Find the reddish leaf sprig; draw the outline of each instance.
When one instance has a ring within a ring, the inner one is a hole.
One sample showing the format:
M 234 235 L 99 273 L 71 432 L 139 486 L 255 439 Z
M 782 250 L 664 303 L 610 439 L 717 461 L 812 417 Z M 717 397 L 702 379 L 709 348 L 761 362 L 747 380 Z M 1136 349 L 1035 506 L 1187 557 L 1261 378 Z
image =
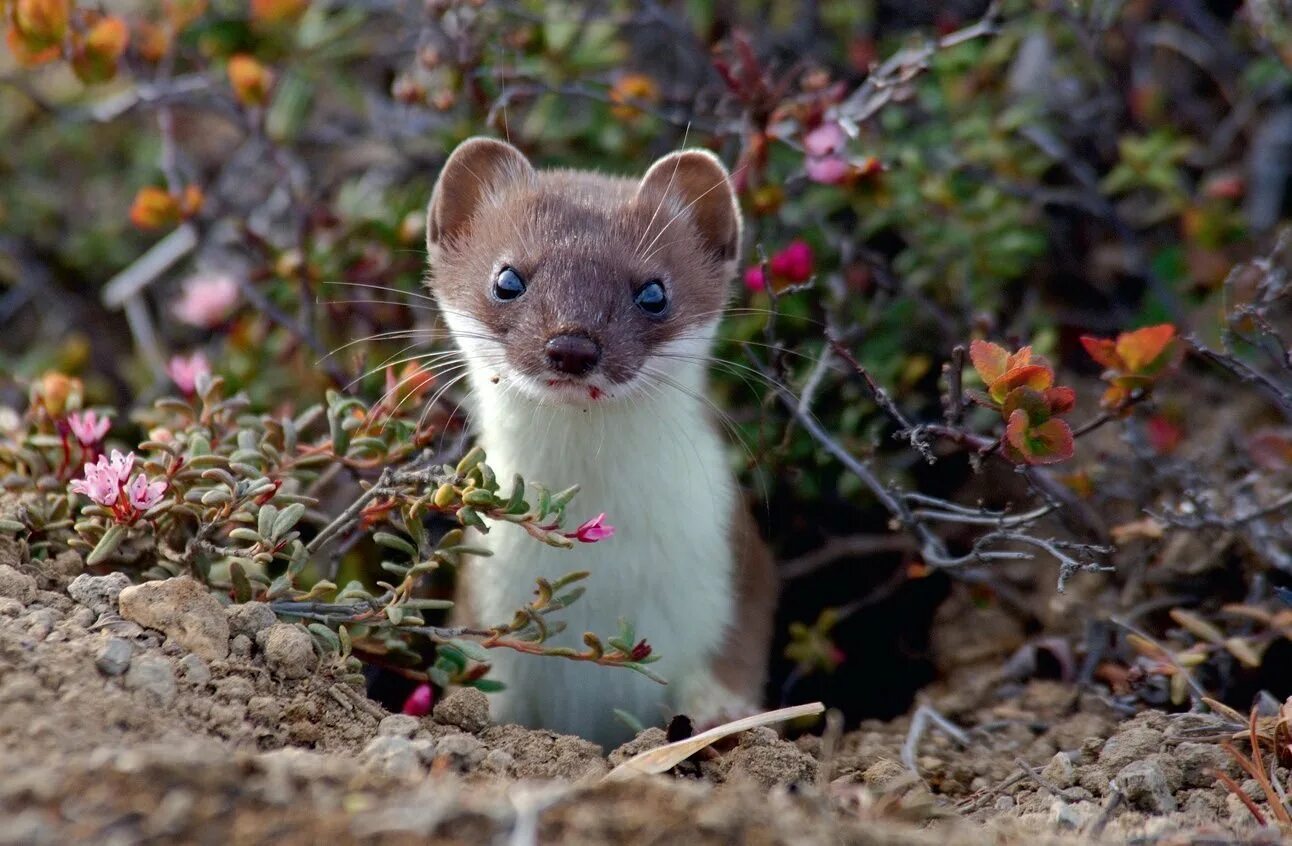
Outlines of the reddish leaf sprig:
M 1074 454 L 1074 440 L 1071 428 L 1061 417 L 1073 408 L 1076 396 L 1071 388 L 1054 385 L 1055 375 L 1051 365 L 1027 346 L 1013 353 L 994 343 L 977 340 L 970 345 L 970 356 L 974 367 L 986 388 L 986 393 L 970 392 L 971 399 L 1000 412 L 1007 426 L 1001 444 L 1002 454 L 1018 464 L 1050 464 L 1064 461 Z
M 1147 391 L 1162 377 L 1172 371 L 1183 358 L 1184 348 L 1176 335 L 1176 328 L 1170 324 L 1161 324 L 1119 334 L 1116 339 L 1082 336 L 1080 340 L 1090 356 L 1105 368 L 1103 377 L 1109 384 L 1100 404 L 1109 411 L 1126 413 L 1133 395 Z

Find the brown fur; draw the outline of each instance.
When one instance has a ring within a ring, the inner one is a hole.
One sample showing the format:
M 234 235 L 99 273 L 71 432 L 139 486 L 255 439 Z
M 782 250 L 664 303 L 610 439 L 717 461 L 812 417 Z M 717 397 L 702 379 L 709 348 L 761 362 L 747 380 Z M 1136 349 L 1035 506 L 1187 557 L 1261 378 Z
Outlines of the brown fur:
M 773 633 L 773 621 L 777 599 L 778 579 L 771 551 L 761 538 L 757 524 L 744 501 L 737 499 L 730 534 L 735 567 L 736 619 L 724 640 L 721 650 L 714 658 L 712 669 L 717 682 L 743 701 L 753 704 L 762 703 L 768 667 L 768 655 Z

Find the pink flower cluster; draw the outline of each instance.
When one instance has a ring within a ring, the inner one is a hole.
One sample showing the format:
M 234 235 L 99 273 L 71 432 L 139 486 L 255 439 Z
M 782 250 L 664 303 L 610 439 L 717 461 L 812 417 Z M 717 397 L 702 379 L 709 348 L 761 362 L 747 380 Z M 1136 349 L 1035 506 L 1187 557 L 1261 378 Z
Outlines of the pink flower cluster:
M 612 537 L 616 531 L 614 527 L 605 523 L 606 514 L 602 513 L 597 516 L 581 524 L 575 531 L 563 533 L 565 537 L 573 539 L 583 543 L 593 543 Z
M 223 274 L 197 274 L 184 281 L 182 294 L 172 309 L 175 316 L 184 323 L 200 328 L 209 329 L 217 327 L 227 319 L 237 306 L 241 295 L 238 283 L 234 277 Z
M 72 492 L 85 495 L 97 504 L 110 508 L 117 523 L 132 524 L 144 513 L 160 502 L 167 488 L 167 482 L 162 480 L 152 481 L 142 472 L 131 475 L 136 457 L 132 452 L 124 455 L 117 450 L 113 450 L 110 456 L 99 456 L 97 463 L 84 465 L 84 478 L 72 481 L 69 488 Z

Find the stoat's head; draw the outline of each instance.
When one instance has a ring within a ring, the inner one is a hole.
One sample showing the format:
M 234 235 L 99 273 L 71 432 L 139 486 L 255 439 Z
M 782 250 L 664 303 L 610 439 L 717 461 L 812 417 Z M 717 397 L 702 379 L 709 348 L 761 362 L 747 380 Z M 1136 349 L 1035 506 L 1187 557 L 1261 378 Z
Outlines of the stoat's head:
M 738 208 L 727 171 L 715 156 L 702 150 L 684 150 L 659 159 L 639 181 L 581 172 L 535 170 L 519 150 L 496 140 L 477 138 L 461 143 L 445 164 L 429 204 L 427 241 L 431 262 L 431 286 L 454 336 L 476 375 L 514 386 L 536 401 L 585 405 L 625 397 L 703 366 L 738 258 L 741 228 Z

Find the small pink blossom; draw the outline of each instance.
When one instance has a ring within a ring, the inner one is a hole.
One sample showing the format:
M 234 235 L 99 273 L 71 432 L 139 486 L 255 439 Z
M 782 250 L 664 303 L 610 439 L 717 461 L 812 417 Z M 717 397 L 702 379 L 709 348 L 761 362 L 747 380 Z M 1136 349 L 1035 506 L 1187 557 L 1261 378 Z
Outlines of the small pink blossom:
M 830 121 L 822 124 L 807 134 L 803 140 L 806 153 L 805 168 L 810 180 L 824 184 L 836 184 L 844 180 L 853 169 L 843 151 L 849 138 L 837 122 Z
M 773 280 L 784 285 L 800 284 L 809 280 L 813 273 L 814 256 L 810 245 L 801 239 L 797 239 L 770 257 L 766 264 Z M 746 288 L 752 292 L 764 291 L 767 287 L 767 277 L 761 264 L 746 269 L 743 279 Z M 780 290 L 781 284 L 776 289 Z
M 211 329 L 223 323 L 238 305 L 241 295 L 237 279 L 227 274 L 212 273 L 191 275 L 184 283 L 182 295 L 172 308 L 173 314 L 184 323 L 200 328 Z
M 81 412 L 73 412 L 67 416 L 68 427 L 81 445 L 87 448 L 96 446 L 102 441 L 110 427 L 111 423 L 110 419 L 105 416 L 100 418 L 93 409 Z
M 145 512 L 160 502 L 167 488 L 167 482 L 162 480 L 150 482 L 142 472 L 134 476 L 134 477 L 126 488 L 128 502 L 139 512 Z
M 70 490 L 88 497 L 97 504 L 111 507 L 118 503 L 120 488 L 114 471 L 108 466 L 106 457 L 100 456 L 97 464 L 84 464 L 84 479 L 73 480 L 70 485 Z
M 211 373 L 210 365 L 204 354 L 199 351 L 189 356 L 176 355 L 171 358 L 167 366 L 167 373 L 180 391 L 187 395 L 191 395 L 195 392 L 197 384 L 200 378 Z
M 774 276 L 780 277 L 791 283 L 795 284 L 804 282 L 811 278 L 813 270 L 813 255 L 810 245 L 801 239 L 796 239 L 769 260 L 769 268 Z
M 101 455 L 95 463 L 84 464 L 84 478 L 72 481 L 69 488 L 72 492 L 85 495 L 97 504 L 110 508 L 116 522 L 131 525 L 145 512 L 159 503 L 168 486 L 165 480 L 150 481 L 144 473 L 131 474 L 135 461 L 135 455 L 114 450 L 109 457 Z
M 423 683 L 413 690 L 404 703 L 401 710 L 403 714 L 417 717 L 424 716 L 431 711 L 433 703 L 433 690 L 429 684 Z
M 584 543 L 594 543 L 612 537 L 615 532 L 615 528 L 605 523 L 606 513 L 602 513 L 597 516 L 583 523 L 575 531 L 563 533 L 565 537 L 574 539 Z

